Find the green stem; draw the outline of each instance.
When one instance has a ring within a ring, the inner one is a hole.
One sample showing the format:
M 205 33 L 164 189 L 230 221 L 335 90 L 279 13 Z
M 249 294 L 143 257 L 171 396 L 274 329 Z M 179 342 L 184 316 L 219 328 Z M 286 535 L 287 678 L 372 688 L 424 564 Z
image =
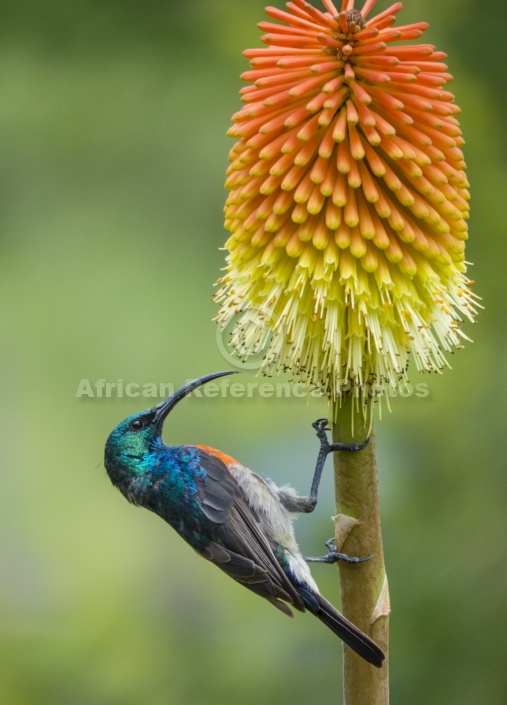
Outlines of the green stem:
M 379 501 L 375 438 L 372 431 L 369 444 L 364 450 L 354 453 L 334 452 L 336 506 L 338 516 L 336 521 L 337 547 L 343 541 L 339 549 L 352 556 L 364 557 L 374 554 L 370 560 L 360 565 L 339 564 L 342 610 L 344 615 L 373 639 L 386 652 L 386 661 L 382 669 L 378 669 L 369 664 L 344 645 L 344 705 L 389 705 L 388 654 L 388 623 L 389 601 L 383 553 Z M 349 396 L 345 396 L 340 407 L 334 409 L 333 441 L 343 443 L 362 442 L 368 437 L 369 421 L 364 419 L 362 412 L 355 408 L 355 401 Z M 343 515 L 360 521 L 348 534 L 341 530 L 349 522 Z

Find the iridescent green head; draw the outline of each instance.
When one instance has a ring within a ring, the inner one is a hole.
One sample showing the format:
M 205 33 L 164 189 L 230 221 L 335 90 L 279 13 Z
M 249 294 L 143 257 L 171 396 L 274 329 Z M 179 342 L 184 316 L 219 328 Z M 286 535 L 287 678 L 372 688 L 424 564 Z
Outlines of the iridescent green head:
M 112 431 L 106 443 L 105 452 L 105 466 L 111 481 L 117 486 L 124 491 L 132 479 L 141 475 L 150 469 L 149 459 L 156 451 L 164 446 L 161 436 L 163 424 L 170 412 L 183 398 L 202 385 L 220 377 L 236 373 L 236 371 L 225 371 L 209 374 L 194 380 L 181 387 L 162 402 L 149 410 L 137 413 L 126 418 Z

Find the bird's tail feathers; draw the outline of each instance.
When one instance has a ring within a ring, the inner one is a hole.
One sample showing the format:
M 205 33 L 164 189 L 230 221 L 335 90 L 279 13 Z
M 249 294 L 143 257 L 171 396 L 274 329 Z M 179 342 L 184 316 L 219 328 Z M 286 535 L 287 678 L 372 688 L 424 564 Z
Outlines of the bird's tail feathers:
M 338 636 L 351 648 L 364 659 L 380 669 L 385 659 L 385 655 L 378 645 L 374 642 L 365 634 L 342 615 L 328 602 L 319 594 L 313 592 L 306 588 L 298 587 L 297 590 L 303 601 L 307 610 L 313 614 Z

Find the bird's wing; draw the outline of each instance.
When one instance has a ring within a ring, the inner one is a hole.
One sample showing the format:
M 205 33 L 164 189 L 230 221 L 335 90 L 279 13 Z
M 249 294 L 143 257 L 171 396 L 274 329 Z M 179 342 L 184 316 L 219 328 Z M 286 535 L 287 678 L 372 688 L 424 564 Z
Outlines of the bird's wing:
M 234 478 L 223 461 L 214 455 L 199 448 L 199 462 L 206 474 L 206 478 L 198 482 L 198 494 L 203 512 L 211 521 L 217 524 L 223 524 L 227 522 L 239 488 Z
M 247 498 L 223 461 L 211 452 L 199 448 L 200 463 L 207 475 L 206 480 L 199 482 L 198 492 L 205 515 L 216 524 L 216 540 L 211 542 L 205 556 L 233 578 L 258 594 L 268 599 L 285 613 L 290 614 L 290 609 L 279 600 L 285 600 L 299 610 L 304 611 L 304 603 L 281 567 L 268 540 L 259 527 L 258 517 L 248 502 Z

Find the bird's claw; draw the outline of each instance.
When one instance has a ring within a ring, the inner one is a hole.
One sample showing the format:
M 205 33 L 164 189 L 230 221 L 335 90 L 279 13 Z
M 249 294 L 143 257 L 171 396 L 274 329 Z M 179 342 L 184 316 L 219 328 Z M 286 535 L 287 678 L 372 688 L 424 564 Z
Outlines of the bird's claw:
M 367 447 L 371 438 L 368 437 L 365 442 L 361 444 L 353 443 L 348 445 L 347 450 L 354 452 L 359 451 Z
M 357 452 L 365 448 L 369 443 L 370 438 L 367 438 L 365 442 L 361 444 L 354 442 L 349 444 L 339 443 L 329 443 L 327 436 L 327 432 L 331 430 L 328 425 L 328 419 L 324 418 L 321 418 L 312 423 L 312 427 L 316 430 L 317 436 L 320 441 L 322 449 L 326 454 L 333 451 Z
M 325 542 L 328 553 L 324 556 L 317 558 L 305 557 L 306 562 L 334 563 L 338 561 L 342 561 L 351 564 L 356 564 L 370 560 L 373 556 L 373 554 L 364 558 L 360 558 L 346 555 L 346 554 L 336 551 L 335 539 L 332 538 Z
M 328 453 L 330 445 L 327 436 L 327 432 L 331 430 L 328 426 L 328 419 L 324 418 L 321 418 L 312 423 L 313 428 L 316 430 L 316 434 L 322 446 Z
M 328 426 L 328 419 L 324 418 L 321 418 L 316 420 L 316 421 L 312 423 L 312 427 L 317 431 L 317 435 L 319 435 L 326 431 L 330 431 L 330 428 Z
M 326 541 L 325 545 L 329 552 L 337 551 L 336 550 L 336 538 L 332 537 Z

